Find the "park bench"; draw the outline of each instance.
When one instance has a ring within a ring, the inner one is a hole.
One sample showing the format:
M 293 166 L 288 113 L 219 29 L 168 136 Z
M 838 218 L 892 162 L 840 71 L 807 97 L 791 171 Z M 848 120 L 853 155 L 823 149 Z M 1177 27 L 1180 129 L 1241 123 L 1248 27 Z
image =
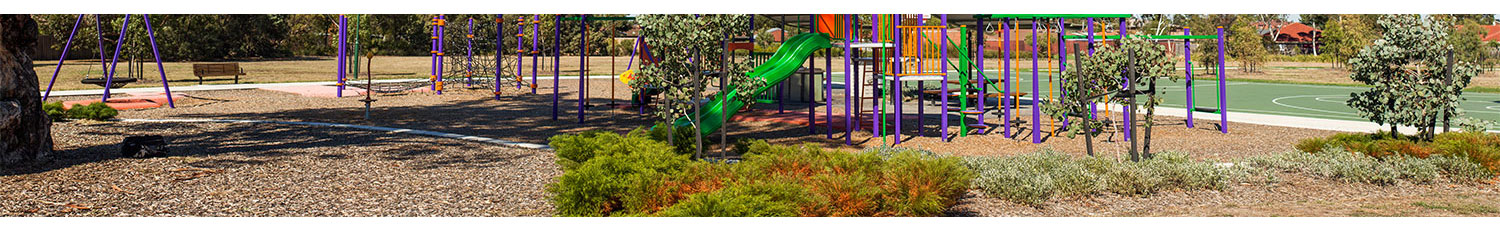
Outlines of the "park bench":
M 199 84 L 202 85 L 204 77 L 226 76 L 234 76 L 235 84 L 239 84 L 239 76 L 245 74 L 242 68 L 236 63 L 201 63 L 199 64 L 193 64 L 193 74 L 199 78 Z

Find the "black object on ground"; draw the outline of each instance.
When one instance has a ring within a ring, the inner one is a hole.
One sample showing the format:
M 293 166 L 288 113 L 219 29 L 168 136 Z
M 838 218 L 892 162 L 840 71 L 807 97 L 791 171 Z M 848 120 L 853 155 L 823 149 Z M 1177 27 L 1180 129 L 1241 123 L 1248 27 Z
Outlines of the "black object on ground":
M 124 156 L 137 158 L 154 157 L 159 157 L 167 155 L 168 151 L 166 138 L 158 135 L 150 135 L 146 136 L 127 136 L 121 144 L 121 155 Z

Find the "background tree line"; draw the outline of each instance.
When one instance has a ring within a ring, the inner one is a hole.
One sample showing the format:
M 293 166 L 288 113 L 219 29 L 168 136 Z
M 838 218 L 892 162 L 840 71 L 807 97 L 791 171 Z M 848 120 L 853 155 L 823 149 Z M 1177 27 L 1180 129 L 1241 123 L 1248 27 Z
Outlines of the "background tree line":
M 305 56 L 327 56 L 335 54 L 338 14 L 193 14 L 189 15 L 150 15 L 162 58 L 169 61 L 201 61 L 282 58 Z M 554 15 L 542 15 L 539 20 L 541 25 L 537 35 L 531 33 L 533 15 L 524 15 L 528 24 L 518 25 L 516 19 L 522 15 L 505 15 L 499 24 L 504 27 L 505 34 L 496 42 L 496 15 L 447 15 L 448 23 L 444 34 L 448 50 L 463 49 L 468 19 L 474 19 L 474 49 L 476 54 L 493 55 L 497 45 L 507 54 L 513 54 L 516 47 L 516 31 L 518 27 L 525 27 L 523 48 L 530 50 L 533 35 L 538 36 L 538 48 L 549 55 L 554 45 L 554 25 L 558 24 Z M 357 35 L 363 48 L 378 51 L 379 55 L 408 56 L 426 55 L 430 52 L 431 20 L 434 15 L 400 14 L 367 15 Z M 125 15 L 107 15 L 84 15 L 70 50 L 70 57 L 78 57 L 83 54 L 98 56 L 100 31 L 103 35 L 106 57 L 111 53 Z M 590 55 L 629 53 L 629 40 L 610 46 L 616 41 L 609 38 L 634 28 L 630 21 L 591 21 L 588 39 Z M 39 45 L 61 50 L 78 15 L 32 15 L 37 22 L 40 34 L 57 39 L 57 43 Z M 139 15 L 132 15 L 121 56 L 150 58 L 150 50 L 144 26 Z M 578 54 L 579 21 L 566 21 L 561 24 L 561 53 L 568 55 Z

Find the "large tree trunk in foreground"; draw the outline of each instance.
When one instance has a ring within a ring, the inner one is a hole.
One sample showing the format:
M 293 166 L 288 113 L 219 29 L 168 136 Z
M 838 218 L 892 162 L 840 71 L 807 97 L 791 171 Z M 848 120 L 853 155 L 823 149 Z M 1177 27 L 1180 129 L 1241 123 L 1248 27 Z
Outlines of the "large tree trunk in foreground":
M 50 131 L 51 122 L 41 109 L 41 97 L 38 91 L 38 81 L 31 57 L 33 49 L 36 45 L 38 30 L 36 22 L 28 15 L 0 15 L 0 170 L 19 163 L 47 160 L 50 156 L 53 144 Z

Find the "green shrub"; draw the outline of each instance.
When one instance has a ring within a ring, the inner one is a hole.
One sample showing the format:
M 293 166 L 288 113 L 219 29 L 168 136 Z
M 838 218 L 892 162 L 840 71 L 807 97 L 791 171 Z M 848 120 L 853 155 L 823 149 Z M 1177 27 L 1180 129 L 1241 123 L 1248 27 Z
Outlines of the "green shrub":
M 554 148 L 558 159 L 558 164 L 562 166 L 564 170 L 570 170 L 575 168 L 587 161 L 598 156 L 624 154 L 634 151 L 663 151 L 671 149 L 664 144 L 644 136 L 646 132 L 641 129 L 635 129 L 625 136 L 603 131 L 590 131 L 574 134 L 557 135 L 549 138 L 549 145 Z
M 53 121 L 61 120 L 65 119 L 67 115 L 66 111 L 63 107 L 62 102 L 47 102 L 42 105 L 43 110 Z
M 1483 132 L 1487 131 L 1490 127 L 1495 127 L 1495 122 L 1487 120 L 1477 118 L 1469 117 L 1460 117 L 1453 120 L 1459 127 L 1459 128 L 1465 132 Z
M 936 155 L 925 151 L 902 150 L 870 151 L 855 153 L 825 150 L 813 144 L 794 146 L 773 146 L 759 140 L 741 143 L 744 160 L 734 164 L 695 161 L 659 140 L 666 134 L 657 131 L 645 132 L 637 130 L 623 137 L 612 133 L 596 132 L 554 136 L 551 144 L 557 149 L 559 163 L 568 168 L 549 189 L 560 215 L 567 216 L 936 216 L 955 203 L 967 188 L 973 175 L 954 157 Z
M 1467 157 L 1472 162 L 1477 163 L 1493 172 L 1500 173 L 1500 135 L 1490 133 L 1476 132 L 1452 132 L 1439 134 L 1434 138 L 1433 145 L 1442 154 Z
M 575 168 L 566 170 L 557 182 L 549 186 L 548 191 L 554 194 L 553 200 L 560 215 L 569 216 L 609 216 L 613 214 L 630 214 L 630 212 L 614 213 L 626 207 L 627 194 L 641 192 L 642 186 L 676 173 L 684 168 L 690 161 L 688 156 L 672 152 L 669 147 L 659 142 L 644 139 L 641 135 L 635 134 L 628 136 L 626 140 L 600 140 L 595 143 L 571 143 L 593 139 L 607 139 L 619 136 L 608 132 L 576 136 L 581 138 L 559 138 L 563 143 L 553 144 L 558 151 L 569 151 L 577 158 L 593 156 L 583 161 L 573 161 L 579 163 Z M 611 153 L 590 154 L 587 150 L 573 147 L 600 148 L 594 151 L 611 151 Z M 559 158 L 560 163 L 574 159 Z M 641 144 L 639 145 L 620 145 L 622 144 Z
M 694 152 L 695 146 L 694 129 L 690 127 L 677 127 L 671 132 L 675 135 L 672 140 L 667 140 L 668 130 L 668 124 L 664 123 L 659 123 L 649 129 L 648 134 L 650 138 L 661 142 L 672 142 L 671 145 L 677 153 L 683 153 L 685 154 Z
M 1165 189 L 1224 189 L 1234 177 L 1229 169 L 1217 167 L 1211 163 L 1194 161 L 1181 153 L 1164 153 L 1141 162 L 1128 162 L 1119 157 L 1091 157 L 1074 159 L 1060 152 L 1049 150 L 1043 150 L 1038 152 L 1008 157 L 973 157 L 965 161 L 967 166 L 980 174 L 974 181 L 976 187 L 992 195 L 1019 203 L 1031 205 L 1041 205 L 1053 196 L 1076 196 L 1093 195 L 1106 192 L 1140 196 L 1149 195 Z
M 101 102 L 97 102 L 87 105 L 76 104 L 65 112 L 68 118 L 80 119 L 103 120 L 107 120 L 113 118 L 118 115 L 118 111 Z
M 779 182 L 775 183 L 760 183 L 731 187 L 712 192 L 692 194 L 683 201 L 660 212 L 657 216 L 686 217 L 793 217 L 798 215 L 802 203 L 806 203 L 810 193 L 806 188 L 789 182 Z

